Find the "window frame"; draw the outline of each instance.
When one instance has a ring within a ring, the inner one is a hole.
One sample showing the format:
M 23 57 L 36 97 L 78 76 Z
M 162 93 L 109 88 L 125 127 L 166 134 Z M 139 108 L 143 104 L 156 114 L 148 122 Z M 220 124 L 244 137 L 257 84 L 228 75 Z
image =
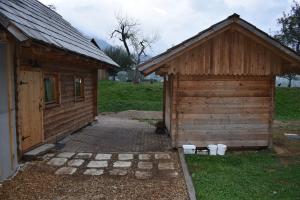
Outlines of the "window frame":
M 82 101 L 84 101 L 85 97 L 85 86 L 84 88 L 85 84 L 84 77 L 80 75 L 74 75 L 74 96 L 75 102 Z M 76 79 L 78 78 L 82 80 L 82 82 L 80 86 L 80 92 L 81 92 L 80 96 L 77 96 L 76 89 Z
M 60 105 L 61 104 L 61 100 L 60 83 L 60 77 L 58 73 L 50 73 L 46 72 L 44 73 L 43 74 L 43 92 L 44 90 L 43 97 L 43 101 L 45 108 L 49 108 Z M 45 87 L 45 82 L 44 82 L 47 77 L 55 78 L 54 79 L 54 101 L 46 102 L 45 93 L 46 88 Z

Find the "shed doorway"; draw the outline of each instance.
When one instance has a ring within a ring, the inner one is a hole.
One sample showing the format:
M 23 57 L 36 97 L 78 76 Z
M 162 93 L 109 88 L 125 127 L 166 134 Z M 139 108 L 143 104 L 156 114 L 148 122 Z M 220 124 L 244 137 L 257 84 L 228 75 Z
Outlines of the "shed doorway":
M 19 98 L 19 111 L 21 122 L 20 129 L 22 144 L 21 144 L 23 152 L 43 142 L 43 91 L 42 76 L 42 72 L 38 71 L 20 71 L 20 80 L 18 84 L 20 85 Z

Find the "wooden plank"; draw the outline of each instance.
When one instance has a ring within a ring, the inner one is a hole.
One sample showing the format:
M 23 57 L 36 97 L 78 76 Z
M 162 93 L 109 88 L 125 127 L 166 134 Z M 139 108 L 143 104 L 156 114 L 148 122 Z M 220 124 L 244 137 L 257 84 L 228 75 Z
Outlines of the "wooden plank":
M 18 85 L 20 94 L 20 108 L 19 106 L 21 116 L 19 117 L 22 119 L 21 124 L 22 149 L 24 151 L 25 151 L 38 144 L 42 143 L 44 138 L 43 129 L 43 120 L 42 101 L 43 97 L 42 96 L 43 92 L 42 91 L 42 73 L 34 71 L 20 71 L 20 81 Z

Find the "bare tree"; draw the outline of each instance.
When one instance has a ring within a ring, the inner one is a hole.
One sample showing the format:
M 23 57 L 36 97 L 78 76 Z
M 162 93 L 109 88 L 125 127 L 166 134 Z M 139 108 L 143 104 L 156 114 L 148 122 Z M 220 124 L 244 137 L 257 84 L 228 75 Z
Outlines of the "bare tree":
M 146 51 L 148 50 L 146 49 L 151 49 L 151 46 L 158 38 L 157 34 L 151 37 L 145 37 L 142 33 L 142 32 L 139 28 L 140 24 L 137 21 L 126 16 L 119 15 L 117 16 L 116 17 L 117 21 L 117 25 L 116 27 L 111 34 L 111 38 L 115 38 L 119 39 L 122 43 L 127 53 L 128 57 L 133 60 L 134 66 L 133 64 L 132 68 L 134 71 L 134 80 L 132 80 L 136 83 L 140 81 L 139 79 L 140 75 L 140 74 L 136 66 L 142 62 L 142 56 L 147 56 Z
M 139 31 L 137 28 L 138 25 L 136 21 L 128 18 L 127 16 L 123 17 L 125 16 L 117 15 L 119 16 L 116 16 L 117 21 L 117 25 L 115 29 L 111 34 L 111 38 L 118 38 L 123 44 L 129 57 L 133 56 L 132 55 L 129 48 L 130 42 L 137 39 L 136 37 L 137 37 Z

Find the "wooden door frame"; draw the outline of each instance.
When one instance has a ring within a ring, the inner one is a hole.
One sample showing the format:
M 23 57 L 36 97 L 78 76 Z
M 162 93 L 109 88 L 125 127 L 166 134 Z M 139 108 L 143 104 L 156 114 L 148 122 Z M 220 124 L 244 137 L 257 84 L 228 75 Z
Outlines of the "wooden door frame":
M 39 68 L 33 68 L 29 66 L 21 66 L 17 68 L 17 80 L 16 84 L 17 94 L 17 102 L 18 100 L 17 107 L 17 118 L 18 140 L 19 144 L 18 144 L 20 152 L 22 153 L 27 152 L 36 147 L 44 143 L 45 139 L 44 130 L 44 101 L 43 94 L 44 90 L 43 81 L 44 74 L 42 70 Z M 23 144 L 22 136 L 23 138 L 22 128 L 21 115 L 20 102 L 21 98 L 20 94 L 21 88 L 20 89 L 21 74 L 23 71 L 28 72 L 38 72 L 41 74 L 41 78 L 40 83 L 42 88 L 41 91 L 41 102 L 42 106 L 41 113 L 41 142 L 25 150 L 23 150 Z

